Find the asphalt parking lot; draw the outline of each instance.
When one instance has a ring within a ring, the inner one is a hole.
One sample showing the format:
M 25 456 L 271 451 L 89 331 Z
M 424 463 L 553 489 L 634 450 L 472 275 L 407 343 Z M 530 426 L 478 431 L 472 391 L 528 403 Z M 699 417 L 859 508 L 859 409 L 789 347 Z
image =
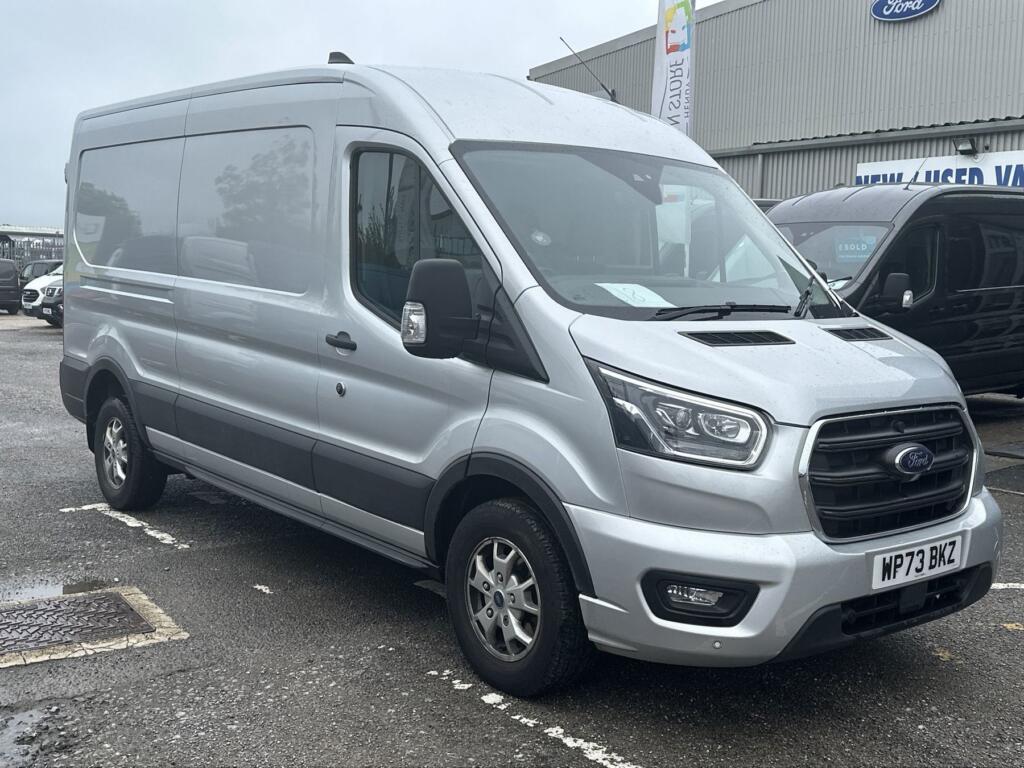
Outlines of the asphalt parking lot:
M 601 765 L 611 768 L 686 764 L 992 765 L 1024 762 L 1024 591 L 1012 586 L 1024 580 L 1024 460 L 1014 457 L 1013 443 L 1024 443 L 1024 402 L 998 396 L 971 400 L 987 448 L 1008 455 L 990 458 L 990 478 L 1006 517 L 1006 542 L 999 589 L 963 614 L 824 657 L 754 669 L 706 670 L 657 666 L 609 657 L 574 691 L 530 702 L 500 696 L 477 680 L 461 660 L 446 621 L 444 602 L 409 570 L 198 482 L 174 476 L 157 508 L 127 518 L 105 514 L 101 501 L 82 427 L 62 410 L 57 381 L 62 333 L 36 320 L 0 316 L 0 603 L 104 587 L 135 588 L 178 628 L 164 642 L 0 669 L 0 765 L 201 764 Z

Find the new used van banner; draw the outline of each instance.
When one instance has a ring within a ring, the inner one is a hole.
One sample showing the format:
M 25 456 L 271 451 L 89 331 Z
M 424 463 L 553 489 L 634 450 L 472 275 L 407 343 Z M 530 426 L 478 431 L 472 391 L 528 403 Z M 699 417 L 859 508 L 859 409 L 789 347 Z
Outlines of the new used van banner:
M 692 115 L 692 49 L 696 0 L 660 0 L 660 11 L 656 41 L 654 83 L 651 113 L 689 135 Z
M 981 154 L 975 157 L 963 155 L 863 163 L 857 165 L 855 185 L 864 185 L 887 183 L 905 183 L 915 180 L 920 183 L 933 183 L 975 185 L 985 185 L 1024 188 L 1024 151 L 1010 151 Z

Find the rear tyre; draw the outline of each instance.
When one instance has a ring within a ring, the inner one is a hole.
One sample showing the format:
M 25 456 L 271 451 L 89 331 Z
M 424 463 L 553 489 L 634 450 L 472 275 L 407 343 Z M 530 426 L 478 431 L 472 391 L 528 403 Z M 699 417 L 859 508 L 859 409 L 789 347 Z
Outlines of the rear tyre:
M 7 312 L 12 315 L 17 315 L 20 310 L 20 306 L 16 305 L 12 305 L 5 308 Z
M 533 697 L 572 684 L 588 669 L 597 653 L 588 640 L 571 571 L 555 538 L 537 511 L 520 499 L 502 499 L 483 503 L 469 512 L 456 529 L 449 547 L 446 564 L 446 586 L 449 610 L 459 645 L 477 674 L 490 685 L 516 696 Z
M 167 470 L 144 445 L 136 422 L 126 401 L 118 397 L 111 397 L 104 402 L 97 415 L 94 434 L 94 453 L 97 476 L 101 491 L 109 506 L 119 510 L 141 510 L 153 506 L 162 495 L 167 480 Z

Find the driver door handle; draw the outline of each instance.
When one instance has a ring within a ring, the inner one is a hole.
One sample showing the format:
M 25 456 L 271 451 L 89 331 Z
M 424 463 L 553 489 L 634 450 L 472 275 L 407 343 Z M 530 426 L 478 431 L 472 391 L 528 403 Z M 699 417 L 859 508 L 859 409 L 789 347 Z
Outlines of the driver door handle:
M 338 332 L 340 333 L 327 335 L 325 339 L 328 345 L 339 349 L 350 350 L 357 350 L 357 344 L 351 338 L 347 332 Z

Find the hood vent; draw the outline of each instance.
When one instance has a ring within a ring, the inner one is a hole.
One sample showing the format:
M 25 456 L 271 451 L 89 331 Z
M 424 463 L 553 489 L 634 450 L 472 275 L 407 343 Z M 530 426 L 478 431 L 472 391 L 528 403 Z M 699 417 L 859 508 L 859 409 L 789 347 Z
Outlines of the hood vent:
M 679 334 L 709 346 L 722 347 L 778 345 L 795 344 L 795 342 L 788 338 L 777 333 L 769 331 L 753 331 L 735 332 L 726 331 L 722 332 L 683 332 Z
M 884 332 L 872 327 L 863 327 L 861 328 L 829 328 L 825 329 L 830 333 L 844 340 L 852 342 L 866 341 L 885 340 L 893 338 Z

